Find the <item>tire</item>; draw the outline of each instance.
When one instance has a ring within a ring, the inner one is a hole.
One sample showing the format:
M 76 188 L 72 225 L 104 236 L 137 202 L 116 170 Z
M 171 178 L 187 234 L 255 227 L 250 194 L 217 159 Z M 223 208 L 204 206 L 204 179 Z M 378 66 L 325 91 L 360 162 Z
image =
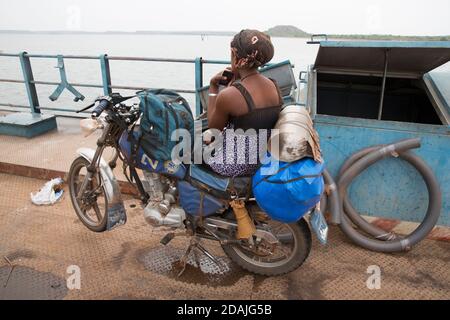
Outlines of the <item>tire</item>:
M 304 218 L 295 223 L 286 224 L 292 232 L 295 242 L 295 249 L 293 255 L 284 263 L 278 266 L 270 266 L 263 263 L 252 260 L 247 256 L 248 260 L 241 256 L 244 254 L 239 245 L 232 244 L 230 245 L 223 245 L 222 247 L 227 256 L 235 263 L 244 269 L 253 273 L 265 276 L 276 276 L 285 274 L 293 271 L 302 265 L 307 258 L 311 250 L 311 245 L 312 241 L 311 236 L 311 232 L 308 224 Z
M 73 207 L 78 217 L 83 224 L 90 230 L 96 232 L 102 232 L 106 230 L 107 226 L 107 217 L 108 203 L 105 190 L 103 186 L 100 189 L 104 199 L 104 213 L 101 219 L 98 219 L 96 223 L 88 217 L 86 213 L 80 208 L 80 204 L 76 197 L 77 189 L 77 180 L 79 171 L 84 167 L 89 166 L 90 162 L 85 158 L 80 156 L 74 160 L 69 171 L 68 179 L 69 191 Z M 96 199 L 97 208 L 99 208 L 98 199 Z

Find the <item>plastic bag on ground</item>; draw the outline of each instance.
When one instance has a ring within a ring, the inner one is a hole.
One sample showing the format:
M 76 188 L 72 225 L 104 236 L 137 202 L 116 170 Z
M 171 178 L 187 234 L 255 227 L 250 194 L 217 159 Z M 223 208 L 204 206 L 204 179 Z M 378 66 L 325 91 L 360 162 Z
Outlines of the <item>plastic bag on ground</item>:
M 62 196 L 63 190 L 61 186 L 64 181 L 59 177 L 46 182 L 45 185 L 35 194 L 31 193 L 31 200 L 33 204 L 38 205 L 49 205 L 53 204 L 59 200 Z

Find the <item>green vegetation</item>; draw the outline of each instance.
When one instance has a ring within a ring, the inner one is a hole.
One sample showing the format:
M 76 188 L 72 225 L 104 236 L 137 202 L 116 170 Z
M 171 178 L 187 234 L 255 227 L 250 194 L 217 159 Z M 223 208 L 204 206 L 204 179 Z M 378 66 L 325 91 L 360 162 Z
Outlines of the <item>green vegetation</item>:
M 450 36 L 410 36 L 390 35 L 370 34 L 372 35 L 351 34 L 349 35 L 328 35 L 329 38 L 338 39 L 350 39 L 373 40 L 388 40 L 409 41 L 450 41 Z
M 358 34 L 350 34 L 346 35 L 338 34 L 329 34 L 328 37 L 330 39 L 348 39 L 371 40 L 391 40 L 418 41 L 450 41 L 450 35 L 442 36 L 411 36 L 389 35 L 372 34 L 368 35 Z M 274 37 L 290 37 L 309 38 L 311 34 L 300 29 L 294 26 L 288 25 L 279 25 L 269 29 L 265 32 Z

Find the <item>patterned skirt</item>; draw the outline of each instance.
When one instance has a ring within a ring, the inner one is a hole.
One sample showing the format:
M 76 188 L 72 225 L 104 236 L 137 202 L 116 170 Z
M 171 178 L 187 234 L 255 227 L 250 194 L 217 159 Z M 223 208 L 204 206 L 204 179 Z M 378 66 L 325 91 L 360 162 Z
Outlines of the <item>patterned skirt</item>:
M 244 176 L 251 176 L 255 174 L 260 165 L 260 159 L 267 153 L 267 142 L 270 135 L 270 130 L 263 130 L 252 133 L 247 131 L 246 133 L 235 132 L 232 124 L 228 124 L 226 128 L 222 132 L 222 143 L 218 145 L 211 157 L 206 157 L 205 162 L 211 167 L 213 171 L 223 176 L 231 177 Z

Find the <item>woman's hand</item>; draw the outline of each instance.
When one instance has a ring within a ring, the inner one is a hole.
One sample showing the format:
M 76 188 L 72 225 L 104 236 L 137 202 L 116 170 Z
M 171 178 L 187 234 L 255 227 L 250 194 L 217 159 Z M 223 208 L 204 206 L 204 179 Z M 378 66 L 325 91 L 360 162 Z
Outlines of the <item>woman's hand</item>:
M 221 71 L 212 77 L 210 81 L 210 88 L 216 91 L 217 91 L 219 86 L 219 82 L 222 80 L 226 80 L 227 78 L 221 74 L 226 70 L 231 71 L 231 67 L 227 67 L 226 69 L 222 71 Z

